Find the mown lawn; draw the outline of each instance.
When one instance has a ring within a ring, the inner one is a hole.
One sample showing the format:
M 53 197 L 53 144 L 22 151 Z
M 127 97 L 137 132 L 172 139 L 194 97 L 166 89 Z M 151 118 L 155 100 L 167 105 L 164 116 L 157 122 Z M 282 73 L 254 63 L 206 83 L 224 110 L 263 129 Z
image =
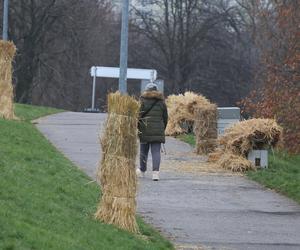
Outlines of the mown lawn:
M 270 152 L 269 157 L 269 165 L 268 169 L 264 169 L 256 171 L 250 171 L 246 173 L 249 178 L 258 182 L 264 185 L 269 188 L 273 189 L 295 200 L 300 203 L 300 155 L 293 156 L 279 152 Z M 195 145 L 195 137 L 191 134 L 178 136 L 177 138 L 193 146 Z
M 93 217 L 99 198 L 100 188 L 94 183 L 90 183 L 90 179 L 70 162 L 47 141 L 29 121 L 44 115 L 55 113 L 60 110 L 20 105 L 16 105 L 16 114 L 24 120 L 18 121 L 8 121 L 0 119 L 0 249 L 113 249 L 173 249 L 171 243 L 161 237 L 159 233 L 154 230 L 140 219 L 138 220 L 143 237 L 135 235 L 118 229 L 113 226 L 103 224 L 97 221 Z

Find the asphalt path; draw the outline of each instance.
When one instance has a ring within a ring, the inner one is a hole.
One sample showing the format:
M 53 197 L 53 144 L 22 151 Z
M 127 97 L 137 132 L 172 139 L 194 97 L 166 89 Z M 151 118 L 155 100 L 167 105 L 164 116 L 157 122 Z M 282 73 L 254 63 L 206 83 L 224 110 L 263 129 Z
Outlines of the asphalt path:
M 242 176 L 230 174 L 212 169 L 207 169 L 204 157 L 197 156 L 192 153 L 193 149 L 187 144 L 172 138 L 168 138 L 165 146 L 166 152 L 162 156 L 161 180 L 157 182 L 151 181 L 151 171 L 147 172 L 146 178 L 140 179 L 137 199 L 138 205 L 138 213 L 149 223 L 158 229 L 176 245 L 178 249 L 240 249 L 275 250 L 300 249 L 300 207 L 297 203 Z M 36 121 L 38 128 L 52 144 L 94 180 L 98 163 L 101 157 L 101 149 L 99 143 L 99 137 L 103 130 L 106 114 L 96 114 L 65 112 L 42 118 Z M 149 165 L 151 169 L 151 158 L 149 158 Z

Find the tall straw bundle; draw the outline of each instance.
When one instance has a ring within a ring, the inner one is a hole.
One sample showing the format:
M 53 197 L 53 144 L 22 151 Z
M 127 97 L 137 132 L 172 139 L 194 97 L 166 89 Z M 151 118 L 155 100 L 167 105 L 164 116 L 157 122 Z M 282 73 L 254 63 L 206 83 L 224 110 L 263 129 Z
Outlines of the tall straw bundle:
M 137 183 L 135 169 L 135 163 L 137 152 L 137 125 L 140 105 L 136 100 L 128 96 L 123 96 L 119 92 L 108 95 L 108 116 L 104 133 L 101 139 L 102 153 L 101 168 L 99 165 L 97 177 L 100 182 L 103 194 L 95 216 L 96 218 L 108 224 L 113 224 L 122 229 L 137 233 L 138 229 L 135 216 L 136 208 L 136 199 Z
M 217 162 L 217 164 L 226 169 L 229 169 L 235 172 L 243 172 L 247 170 L 256 169 L 253 165 L 247 158 L 249 152 L 253 149 L 267 149 L 271 147 L 275 147 L 280 140 L 282 132 L 282 128 L 277 124 L 275 120 L 271 119 L 253 119 L 249 120 L 240 122 L 225 130 L 225 134 L 219 139 L 219 148 L 214 152 L 209 155 L 209 161 L 213 162 Z
M 3 41 L 1 39 L 0 44 L 0 118 L 9 119 L 14 119 L 13 97 L 14 97 L 13 91 L 12 78 L 12 62 L 15 55 L 16 49 L 15 45 L 11 42 Z
M 196 141 L 196 153 L 199 154 L 207 154 L 211 152 L 216 148 L 217 144 L 217 139 L 218 135 L 217 130 L 217 106 L 214 104 L 209 103 L 206 105 L 201 106 L 203 107 L 198 107 L 195 112 L 194 133 L 195 133 Z

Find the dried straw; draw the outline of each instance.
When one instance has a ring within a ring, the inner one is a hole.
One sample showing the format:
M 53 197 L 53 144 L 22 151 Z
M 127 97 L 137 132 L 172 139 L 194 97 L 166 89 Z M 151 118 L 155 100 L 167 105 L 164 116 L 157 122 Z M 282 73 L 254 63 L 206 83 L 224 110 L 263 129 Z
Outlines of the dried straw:
M 191 92 L 187 92 L 183 95 L 171 95 L 167 98 L 166 103 L 168 107 L 169 116 L 169 120 L 168 125 L 166 129 L 166 134 L 174 136 L 175 135 L 187 133 L 193 130 L 195 134 L 196 138 L 196 154 L 206 154 L 213 151 L 218 143 L 216 143 L 217 137 L 217 106 L 211 103 L 208 99 L 201 95 Z
M 247 158 L 249 152 L 253 149 L 267 149 L 271 147 L 275 147 L 281 139 L 282 132 L 282 128 L 277 124 L 275 120 L 271 119 L 253 119 L 249 120 L 240 122 L 225 130 L 225 134 L 219 139 L 219 146 L 213 153 L 209 154 L 209 162 L 215 162 L 223 168 L 231 170 L 235 172 L 243 172 L 247 170 L 255 169 L 255 167 Z
M 245 158 L 241 156 L 230 153 L 224 153 L 219 160 L 218 163 L 223 169 L 231 170 L 233 172 L 244 172 L 250 170 L 255 170 L 255 168 L 253 164 L 248 160 Z
M 185 94 L 175 95 L 171 95 L 166 99 L 166 103 L 168 108 L 169 118 L 168 125 L 166 129 L 166 134 L 172 136 L 189 132 L 188 130 L 193 126 L 195 119 L 195 113 L 198 108 L 205 107 L 211 103 L 204 96 L 196 94 L 192 92 L 185 92 Z M 184 126 L 189 125 L 191 126 Z
M 207 154 L 213 152 L 217 145 L 217 135 L 218 137 L 217 128 L 217 106 L 214 104 L 209 103 L 204 106 L 196 108 L 195 115 L 196 118 L 194 124 L 194 131 L 196 138 L 196 153 L 199 154 Z
M 135 171 L 135 163 L 137 152 L 137 124 L 140 105 L 134 98 L 127 96 L 123 96 L 118 92 L 108 95 L 108 116 L 104 133 L 101 139 L 102 152 L 101 167 L 99 165 L 97 177 L 100 182 L 103 194 L 95 217 L 107 224 L 114 224 L 120 228 L 135 233 L 139 232 L 135 217 L 136 209 L 136 200 L 137 183 Z
M 214 151 L 208 154 L 208 159 L 207 161 L 211 163 L 213 163 L 219 161 L 222 156 L 224 153 L 224 152 L 220 147 L 216 147 Z
M 220 145 L 224 146 L 225 151 L 229 151 L 239 155 L 246 156 L 250 150 L 255 149 L 267 149 L 276 145 L 279 141 L 281 137 L 282 132 L 282 128 L 277 124 L 275 120 L 271 119 L 251 119 L 238 123 L 231 127 L 226 130 L 224 135 L 220 139 Z
M 0 43 L 0 118 L 9 119 L 13 119 L 15 118 L 14 114 L 13 99 L 14 95 L 13 91 L 12 78 L 12 62 L 13 60 L 15 55 L 16 49 L 15 45 L 11 42 L 1 40 Z

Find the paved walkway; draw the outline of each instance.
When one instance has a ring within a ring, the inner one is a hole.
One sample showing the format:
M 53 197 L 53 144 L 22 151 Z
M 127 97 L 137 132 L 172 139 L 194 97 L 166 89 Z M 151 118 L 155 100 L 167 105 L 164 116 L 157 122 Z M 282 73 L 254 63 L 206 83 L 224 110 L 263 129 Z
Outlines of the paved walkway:
M 193 155 L 191 147 L 172 138 L 168 138 L 166 145 L 167 154 L 163 156 L 163 161 L 161 177 L 161 181 L 157 182 L 150 181 L 150 172 L 146 179 L 141 179 L 138 197 L 138 213 L 168 237 L 181 249 L 232 249 L 255 249 L 259 250 L 300 249 L 300 205 L 241 176 L 229 174 L 221 171 L 209 170 L 204 162 L 204 158 Z M 103 125 L 105 114 L 90 114 L 66 112 L 42 118 L 37 125 L 40 130 L 53 144 L 92 178 L 95 177 L 96 167 L 100 157 L 100 150 L 98 135 Z M 198 167 L 201 171 L 194 171 Z

